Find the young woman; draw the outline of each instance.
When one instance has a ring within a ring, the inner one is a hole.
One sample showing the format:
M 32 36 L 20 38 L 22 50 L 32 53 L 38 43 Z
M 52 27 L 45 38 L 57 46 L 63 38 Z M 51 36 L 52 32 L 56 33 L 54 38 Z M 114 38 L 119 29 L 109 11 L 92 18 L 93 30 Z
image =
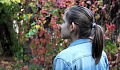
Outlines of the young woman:
M 61 35 L 63 39 L 71 39 L 73 41 L 68 48 L 62 51 L 58 54 L 54 60 L 54 64 L 53 69 L 56 70 L 109 70 L 108 65 L 109 65 L 108 60 L 106 54 L 103 50 L 104 42 L 103 32 L 101 26 L 95 24 L 95 19 L 93 14 L 88 8 L 80 6 L 76 6 L 71 8 L 66 11 L 65 12 L 64 19 L 63 17 L 64 22 L 61 26 Z M 92 43 L 89 38 L 91 35 L 91 33 L 94 33 L 94 37 L 92 41 Z

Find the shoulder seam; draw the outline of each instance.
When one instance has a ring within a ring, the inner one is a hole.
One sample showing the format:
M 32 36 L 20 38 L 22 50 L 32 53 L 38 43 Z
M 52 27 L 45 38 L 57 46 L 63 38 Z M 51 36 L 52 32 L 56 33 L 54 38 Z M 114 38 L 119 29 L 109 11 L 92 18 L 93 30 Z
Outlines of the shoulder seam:
M 72 61 L 72 63 L 73 63 L 79 59 L 90 56 L 93 56 L 90 54 L 86 55 L 84 55 L 80 56 Z
M 57 57 L 56 60 L 59 59 L 60 59 L 66 62 L 66 63 L 71 69 L 71 63 L 66 61 L 67 60 Z

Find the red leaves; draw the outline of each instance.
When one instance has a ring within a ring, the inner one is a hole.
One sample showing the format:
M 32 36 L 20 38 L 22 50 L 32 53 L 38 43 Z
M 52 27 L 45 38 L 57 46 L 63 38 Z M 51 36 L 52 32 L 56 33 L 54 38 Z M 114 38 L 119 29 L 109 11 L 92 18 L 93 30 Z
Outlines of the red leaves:
M 62 23 L 63 16 L 64 11 L 62 11 L 66 8 L 69 8 L 74 5 L 76 0 L 37 0 L 40 2 L 38 2 L 41 6 L 40 5 L 41 10 L 34 15 L 34 20 L 35 18 L 36 24 L 34 25 L 38 25 L 40 26 L 35 26 L 39 28 L 36 35 L 33 38 L 31 42 L 32 46 L 34 46 L 35 47 L 31 47 L 32 51 L 33 57 L 36 57 L 31 61 L 34 63 L 38 65 L 40 65 L 46 67 L 47 67 L 46 64 L 47 63 L 49 70 L 50 65 L 52 65 L 53 57 L 56 56 L 57 53 L 55 52 L 58 52 L 64 48 L 66 47 L 64 46 L 68 46 L 70 42 L 66 41 L 68 40 L 63 40 L 59 39 L 62 37 L 60 37 L 61 35 L 59 30 L 60 28 L 60 23 Z M 97 19 L 101 18 L 102 16 L 104 17 L 105 15 L 105 20 L 102 20 L 106 23 L 111 19 L 110 15 L 108 13 L 110 13 L 111 11 L 109 12 L 109 10 L 111 10 L 114 6 L 114 4 L 110 5 L 108 9 L 108 5 L 103 5 L 103 2 L 101 1 L 97 1 L 93 0 L 93 2 L 85 0 L 79 0 L 79 6 L 82 6 L 89 7 L 90 11 L 91 9 L 93 13 L 98 14 L 100 15 L 97 15 Z M 112 25 L 106 24 L 107 29 L 104 36 L 105 39 L 108 39 L 112 36 L 110 36 L 112 31 L 114 31 L 115 27 L 115 26 L 113 23 Z M 50 28 L 47 29 L 50 31 L 45 31 L 44 24 L 46 24 L 46 22 L 49 26 L 50 24 Z M 23 33 L 19 33 L 20 37 L 21 39 L 22 37 Z M 117 41 L 120 43 L 120 37 Z M 109 60 L 110 61 L 112 57 L 111 57 L 107 59 Z M 19 29 L 21 26 L 21 22 L 19 25 Z M 50 19 L 49 21 L 48 23 L 48 19 Z M 26 22 L 25 20 L 24 24 Z M 52 31 L 50 30 L 53 29 Z M 48 70 L 48 69 L 44 69 L 47 70 Z M 118 1 L 120 0 L 116 0 Z M 30 3 L 29 1 L 28 3 Z M 20 32 L 22 32 L 21 30 Z M 27 22 L 28 24 L 28 21 Z
M 44 47 L 42 47 L 42 53 L 46 53 L 46 50 L 48 50 Z
M 55 16 L 55 20 L 56 19 L 59 17 Z
M 59 17 L 55 16 L 55 18 L 51 17 L 51 25 L 55 30 L 56 32 L 58 28 L 59 29 L 60 29 L 60 25 L 58 24 L 56 24 L 56 19 Z
M 60 8 L 65 8 L 65 7 L 69 8 L 74 5 L 75 1 L 73 0 L 57 0 L 55 6 L 56 6 Z
M 44 30 L 42 30 L 38 31 L 39 37 L 41 37 L 48 32 L 47 31 L 46 29 Z
M 22 38 L 22 32 L 17 33 L 21 36 L 19 37 Z
M 43 38 L 40 38 L 40 42 L 43 44 L 46 44 L 47 40 Z
M 45 38 L 48 39 L 50 39 L 51 35 L 52 34 L 45 34 Z
M 101 11 L 101 12 L 105 12 L 105 8 L 103 7 Z
M 107 41 L 109 38 L 105 35 L 104 36 L 104 37 Z
M 39 18 L 40 20 L 44 21 L 46 18 L 42 15 L 40 15 Z M 41 10 L 42 13 L 49 13 L 44 10 Z
M 39 44 L 39 38 L 38 40 L 36 37 L 35 42 L 36 45 Z
M 39 34 L 39 38 L 40 37 L 43 35 L 44 31 L 41 30 Z
M 31 62 L 33 63 L 37 63 L 37 58 L 35 56 L 32 60 L 31 58 Z
M 48 10 L 47 12 L 44 8 L 41 10 L 41 13 L 45 13 L 48 14 Z
M 110 24 L 106 24 L 108 30 L 111 31 L 109 30 L 114 30 L 115 26 L 114 24 L 108 25 Z
M 26 65 L 22 68 L 25 70 L 28 70 L 28 65 Z
M 113 32 L 115 28 L 115 25 L 113 24 L 110 25 L 106 23 L 106 25 L 107 31 L 106 29 L 104 37 L 107 41 Z M 109 37 L 108 38 L 108 36 L 109 36 Z

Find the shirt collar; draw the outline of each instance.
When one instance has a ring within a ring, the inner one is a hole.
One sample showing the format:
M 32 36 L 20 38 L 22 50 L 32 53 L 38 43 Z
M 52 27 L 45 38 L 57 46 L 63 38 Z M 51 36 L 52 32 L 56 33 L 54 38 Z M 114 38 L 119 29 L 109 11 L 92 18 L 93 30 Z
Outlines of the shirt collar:
M 86 43 L 91 41 L 87 38 L 88 39 L 81 39 L 74 41 L 70 44 L 68 48 L 72 46 L 76 46 L 75 45 Z

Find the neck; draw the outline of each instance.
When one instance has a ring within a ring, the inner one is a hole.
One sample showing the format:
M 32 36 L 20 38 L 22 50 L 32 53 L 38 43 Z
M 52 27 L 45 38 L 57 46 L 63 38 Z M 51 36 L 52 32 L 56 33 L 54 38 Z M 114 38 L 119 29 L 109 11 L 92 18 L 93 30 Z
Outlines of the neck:
M 77 36 L 71 35 L 71 38 L 69 38 L 73 41 L 72 42 L 77 40 L 82 39 L 78 37 L 80 36 Z

